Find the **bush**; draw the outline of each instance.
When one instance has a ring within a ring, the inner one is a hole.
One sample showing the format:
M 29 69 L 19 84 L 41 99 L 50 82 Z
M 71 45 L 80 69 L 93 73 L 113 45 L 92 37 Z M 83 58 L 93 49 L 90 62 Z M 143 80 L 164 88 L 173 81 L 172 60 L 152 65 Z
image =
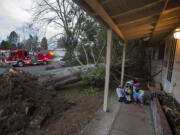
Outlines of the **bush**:
M 83 92 L 83 93 L 88 94 L 97 94 L 98 93 L 100 89 L 98 88 L 86 88 L 88 89 L 84 89 Z
M 91 87 L 100 87 L 104 85 L 105 73 L 105 69 L 102 67 L 98 67 L 88 70 L 88 72 L 84 73 L 81 74 L 82 79 L 86 81 L 87 81 L 88 85 L 89 83 Z

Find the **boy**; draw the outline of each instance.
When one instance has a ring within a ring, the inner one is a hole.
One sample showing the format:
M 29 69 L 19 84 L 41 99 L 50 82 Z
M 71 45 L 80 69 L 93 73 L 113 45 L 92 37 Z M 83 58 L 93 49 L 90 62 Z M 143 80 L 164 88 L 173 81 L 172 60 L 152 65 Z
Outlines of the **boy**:
M 131 102 L 132 100 L 132 93 L 133 87 L 132 87 L 134 82 L 133 81 L 132 79 L 131 81 L 127 81 L 123 89 L 119 87 L 116 89 L 117 94 L 119 98 L 119 102 L 125 102 L 127 104 Z

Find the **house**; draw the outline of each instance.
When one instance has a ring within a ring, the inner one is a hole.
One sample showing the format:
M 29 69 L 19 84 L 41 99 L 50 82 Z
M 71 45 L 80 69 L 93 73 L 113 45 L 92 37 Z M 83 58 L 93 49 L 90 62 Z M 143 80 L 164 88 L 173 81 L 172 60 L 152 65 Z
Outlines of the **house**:
M 58 57 L 59 60 L 61 60 L 64 56 L 66 52 L 65 48 L 57 48 L 53 50 L 55 56 Z
M 152 72 L 158 72 L 160 73 L 155 76 L 154 75 L 154 80 L 161 83 L 163 87 L 164 91 L 165 91 L 168 93 L 172 93 L 172 94 L 180 104 L 180 86 L 179 81 L 180 83 L 180 39 L 178 39 L 174 38 L 174 31 L 167 36 L 167 37 L 163 39 L 161 44 L 158 46 L 154 48 L 154 52 L 153 55 L 155 56 L 152 60 Z M 153 73 L 152 74 L 153 76 Z
M 145 42 L 146 48 L 152 48 L 153 51 L 151 64 L 152 74 L 157 73 L 154 77 L 154 79 L 162 83 L 164 90 L 170 93 L 173 93 L 176 99 L 180 102 L 180 60 L 180 39 L 176 39 L 176 38 L 180 38 L 178 34 L 180 34 L 180 16 L 180 0 L 72 0 L 76 3 L 101 24 L 105 26 L 108 30 L 107 35 L 107 46 L 106 69 L 105 83 L 104 98 L 104 103 L 103 110 L 106 111 L 108 110 L 108 102 L 109 82 L 111 54 L 112 40 L 112 35 L 117 35 L 122 42 L 123 48 L 123 55 L 121 79 L 121 86 L 123 85 L 124 75 L 124 71 L 126 51 L 126 43 L 130 40 L 141 38 L 150 39 Z M 175 38 L 174 37 L 175 33 Z

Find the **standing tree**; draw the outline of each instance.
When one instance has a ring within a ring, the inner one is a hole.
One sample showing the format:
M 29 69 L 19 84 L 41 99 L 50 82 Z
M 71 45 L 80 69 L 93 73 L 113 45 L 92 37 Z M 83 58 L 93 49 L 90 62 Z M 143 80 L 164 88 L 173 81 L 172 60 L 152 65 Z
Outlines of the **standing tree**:
M 33 37 L 32 35 L 29 35 L 29 38 L 26 40 L 24 44 L 26 45 L 24 45 L 25 49 L 26 49 L 30 51 L 32 51 L 32 47 Z
M 25 41 L 24 42 L 24 48 L 29 50 L 32 51 L 37 51 L 39 46 L 38 37 L 36 36 L 29 35 L 29 38 Z
M 33 51 L 37 51 L 38 50 L 39 42 L 38 44 L 38 39 L 37 35 L 33 37 L 32 44 L 32 49 Z
M 24 44 L 22 42 L 17 44 L 17 49 L 23 49 L 24 48 Z
M 12 45 L 17 45 L 19 41 L 19 37 L 17 33 L 14 31 L 12 31 L 8 37 L 8 42 Z
M 4 41 L 4 40 L 1 42 L 0 49 L 6 50 L 10 49 L 10 45 L 9 45 L 8 41 Z
M 48 45 L 46 37 L 42 37 L 44 38 L 41 40 L 41 49 L 44 50 L 48 50 Z

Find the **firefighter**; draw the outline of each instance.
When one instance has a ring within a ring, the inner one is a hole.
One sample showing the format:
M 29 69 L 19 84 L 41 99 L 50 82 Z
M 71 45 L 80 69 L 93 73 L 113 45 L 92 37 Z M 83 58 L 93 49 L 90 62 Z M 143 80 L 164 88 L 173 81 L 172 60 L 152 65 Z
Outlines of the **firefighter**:
M 0 64 L 4 64 L 5 62 L 5 56 L 3 52 L 0 57 Z

